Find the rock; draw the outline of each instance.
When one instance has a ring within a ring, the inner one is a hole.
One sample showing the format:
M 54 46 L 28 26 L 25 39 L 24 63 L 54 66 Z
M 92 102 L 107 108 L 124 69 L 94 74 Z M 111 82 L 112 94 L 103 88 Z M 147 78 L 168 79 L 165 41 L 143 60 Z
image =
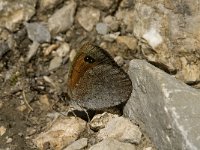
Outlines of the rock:
M 104 23 L 99 23 L 96 25 L 96 29 L 97 33 L 104 35 L 108 33 L 108 26 Z
M 105 128 L 100 130 L 97 136 L 98 138 L 99 139 L 114 138 L 122 142 L 136 143 L 137 145 L 140 142 L 142 134 L 138 127 L 139 126 L 134 125 L 129 119 L 121 117 L 117 117 L 110 120 L 105 127 Z
M 125 31 L 131 33 L 133 32 L 134 20 L 134 16 L 135 12 L 134 14 L 134 9 L 129 10 L 125 9 L 121 10 L 121 9 L 117 11 L 115 17 L 116 15 L 117 20 L 121 21 L 121 25 L 123 25 L 123 23 L 126 27 Z
M 147 40 L 148 44 L 154 49 L 160 44 L 164 41 L 163 40 L 161 36 L 158 31 L 157 32 L 155 28 L 151 28 L 150 30 L 146 32 L 143 36 L 144 39 Z
M 122 0 L 120 4 L 120 7 L 125 8 L 129 8 L 134 6 L 134 1 L 132 0 Z
M 10 50 L 13 49 L 15 49 L 17 44 L 17 41 L 15 41 L 15 35 L 7 29 L 3 27 L 0 27 L 0 50 L 1 48 L 0 53 L 0 58 Z M 19 42 L 19 39 L 18 40 Z
M 40 44 L 38 42 L 34 41 L 32 44 L 31 46 L 30 44 L 30 48 L 28 52 L 27 56 L 25 60 L 27 62 L 29 62 L 31 58 L 35 55 L 38 49 Z
M 40 10 L 43 11 L 49 10 L 54 8 L 59 4 L 64 1 L 62 0 L 40 0 L 39 2 Z
M 135 146 L 129 143 L 126 143 L 120 142 L 116 140 L 111 138 L 106 138 L 108 139 L 105 139 L 101 142 L 96 144 L 89 148 L 89 150 L 136 150 Z
M 73 48 L 73 51 L 72 49 L 69 55 L 69 56 L 71 63 L 76 55 L 76 52 Z
M 86 147 L 88 142 L 87 143 L 88 139 L 86 138 L 82 138 L 74 142 L 66 148 L 62 149 L 65 150 L 81 150 Z
M 105 112 L 103 114 L 99 114 L 95 115 L 91 121 L 90 122 L 90 128 L 95 131 L 99 131 L 97 130 L 104 128 L 108 122 L 112 119 L 116 117 L 118 117 L 118 115 L 115 115 Z
M 22 112 L 26 110 L 27 109 L 26 105 L 23 104 L 23 105 L 18 106 L 17 109 L 18 111 Z
M 62 63 L 62 58 L 58 56 L 55 56 L 50 62 L 49 69 L 50 71 L 60 67 Z
M 20 1 L 22 0 L 9 1 L 9 2 L 6 0 L 1 0 L 0 7 L 0 21 L 1 27 L 4 27 L 12 31 L 16 31 L 18 27 L 19 27 L 21 23 L 28 21 L 35 13 L 36 0 L 28 1 L 30 0 L 26 0 Z
M 104 35 L 103 38 L 105 41 L 113 42 L 113 41 L 117 39 L 117 38 L 120 34 L 120 32 L 115 32 L 117 33 L 108 34 Z
M 159 150 L 160 149 L 164 150 L 175 149 L 189 149 L 196 150 L 200 149 L 200 142 L 199 135 L 197 131 L 200 131 L 200 126 L 196 124 L 200 122 L 200 117 L 196 117 L 200 114 L 200 100 L 199 102 L 200 92 L 192 88 L 179 81 L 162 71 L 144 61 L 140 60 L 132 60 L 130 63 L 129 74 L 133 84 L 133 92 L 131 97 L 126 104 L 124 108 L 124 115 L 130 119 L 139 120 L 140 125 L 148 134 Z
M 10 49 L 7 43 L 3 42 L 0 42 L 0 59 L 1 59 L 3 55 L 7 53 Z
M 53 44 L 49 46 L 45 49 L 44 50 L 44 54 L 45 56 L 49 55 L 52 51 L 58 48 L 60 46 L 57 44 Z
M 27 30 L 29 39 L 32 39 L 30 40 L 35 41 L 39 43 L 50 42 L 51 36 L 49 31 L 48 28 L 43 25 L 44 24 L 38 23 L 26 23 L 25 25 Z
M 8 144 L 12 142 L 14 140 L 11 138 L 7 137 L 6 143 Z
M 115 62 L 117 62 L 118 65 L 121 66 L 124 64 L 124 60 L 123 57 L 119 56 L 117 56 L 114 58 Z
M 136 49 L 138 42 L 138 40 L 136 38 L 128 36 L 118 36 L 117 38 L 117 42 L 120 43 L 125 44 L 129 49 L 134 50 Z
M 0 126 L 0 136 L 3 136 L 6 132 L 7 129 L 3 126 Z
M 68 3 L 60 9 L 55 12 L 49 19 L 48 21 L 48 25 L 49 29 L 52 34 L 55 34 L 66 31 L 66 30 L 70 29 L 73 24 L 74 20 L 74 16 L 77 4 L 73 1 L 68 1 Z
M 102 10 L 106 10 L 110 8 L 113 4 L 115 1 L 116 0 L 92 0 L 90 1 L 93 6 Z
M 56 52 L 59 57 L 65 57 L 68 53 L 69 55 L 70 47 L 68 43 L 62 43 L 58 49 L 57 48 Z
M 54 82 L 51 78 L 47 76 L 43 76 L 44 81 L 48 83 L 54 87 L 55 89 L 56 87 L 56 86 Z
M 97 9 L 90 7 L 83 7 L 85 8 L 81 8 L 78 12 L 77 15 L 77 19 L 80 25 L 87 31 L 92 31 L 92 30 L 95 25 L 99 20 L 100 16 L 100 11 Z
M 142 149 L 144 150 L 153 150 L 153 148 L 151 147 L 147 147 L 147 148 Z
M 196 63 L 198 64 L 188 62 L 188 61 L 185 57 L 181 57 L 180 59 L 182 67 L 183 66 L 185 66 L 181 68 L 183 69 L 177 73 L 176 76 L 177 78 L 182 80 L 187 83 L 193 83 L 197 81 L 198 82 L 200 78 L 200 64 Z
M 109 29 L 115 32 L 118 31 L 119 27 L 119 23 L 120 24 L 117 20 L 116 17 L 110 16 L 111 15 L 107 16 L 103 19 L 103 23 L 104 22 L 108 25 Z
M 83 120 L 79 118 L 75 117 L 59 117 L 53 122 L 51 126 L 48 130 L 44 132 L 39 134 L 33 141 L 36 145 L 38 148 L 43 149 L 43 146 L 46 144 L 44 143 L 49 143 L 50 147 L 54 148 L 52 149 L 60 150 L 75 141 L 86 128 L 86 122 Z

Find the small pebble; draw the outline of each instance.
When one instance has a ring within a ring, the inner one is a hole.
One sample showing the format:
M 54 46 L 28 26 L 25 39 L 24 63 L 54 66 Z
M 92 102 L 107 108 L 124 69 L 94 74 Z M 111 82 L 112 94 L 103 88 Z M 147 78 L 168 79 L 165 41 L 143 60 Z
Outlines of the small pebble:
M 117 56 L 114 58 L 115 62 L 117 62 L 118 65 L 121 66 L 124 64 L 124 60 L 121 56 Z
M 7 144 L 12 142 L 14 140 L 11 138 L 7 138 L 6 144 L 7 142 Z
M 4 135 L 6 131 L 6 128 L 4 126 L 0 126 L 0 136 Z
M 108 33 L 108 26 L 104 23 L 99 23 L 96 25 L 96 29 L 98 33 L 104 35 Z
M 73 49 L 70 53 L 69 57 L 71 62 L 73 61 L 76 55 L 76 51 Z
M 27 105 L 20 105 L 22 106 L 18 106 L 17 109 L 17 110 L 21 112 L 25 111 L 27 107 L 25 106 Z

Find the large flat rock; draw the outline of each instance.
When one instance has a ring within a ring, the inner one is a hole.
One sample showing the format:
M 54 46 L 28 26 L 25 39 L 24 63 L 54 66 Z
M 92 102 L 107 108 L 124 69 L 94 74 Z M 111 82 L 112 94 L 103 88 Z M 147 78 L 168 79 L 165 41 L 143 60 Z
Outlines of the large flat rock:
M 124 108 L 124 115 L 139 122 L 141 126 L 148 134 L 159 150 L 196 150 L 200 149 L 200 91 L 192 88 L 157 68 L 146 62 L 141 60 L 132 60 L 130 63 L 129 74 L 133 84 L 133 92 L 131 97 Z

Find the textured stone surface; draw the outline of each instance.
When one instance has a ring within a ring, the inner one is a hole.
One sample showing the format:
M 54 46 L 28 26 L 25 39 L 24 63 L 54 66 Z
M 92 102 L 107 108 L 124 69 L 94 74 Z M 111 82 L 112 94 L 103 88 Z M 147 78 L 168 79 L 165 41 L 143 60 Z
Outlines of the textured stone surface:
M 0 26 L 3 27 L 4 27 L 12 31 L 16 31 L 20 24 L 21 25 L 24 21 L 28 21 L 35 13 L 36 0 L 28 1 L 30 0 L 17 0 L 13 1 L 1 0 L 0 5 Z
M 104 128 L 108 122 L 112 119 L 116 117 L 118 117 L 118 115 L 115 115 L 110 113 L 104 112 L 106 113 L 100 114 L 95 115 L 91 121 L 90 122 L 90 128 L 95 131 L 99 131 L 97 130 Z
M 144 38 L 147 43 L 144 42 L 140 43 L 142 52 L 145 58 L 149 61 L 156 63 L 160 67 L 165 70 L 169 72 L 177 72 L 176 77 L 186 82 L 198 82 L 200 79 L 200 55 L 199 50 L 200 44 L 199 40 L 200 30 L 200 24 L 199 1 L 197 0 L 189 1 L 191 0 L 184 0 L 184 2 L 174 1 L 170 0 L 162 1 L 163 0 L 151 1 L 142 0 L 135 3 L 133 9 L 124 8 L 120 8 L 116 13 L 115 17 L 122 21 L 120 24 L 123 30 L 123 24 L 125 24 L 125 31 L 133 34 L 137 39 L 141 40 Z M 123 3 L 129 0 L 125 0 L 120 3 Z M 150 51 L 151 48 L 155 51 Z
M 51 36 L 49 31 L 47 27 L 44 25 L 40 23 L 26 23 L 26 25 L 25 23 L 28 34 L 29 39 L 32 39 L 30 40 L 35 41 L 41 43 L 46 42 L 50 42 Z
M 200 149 L 200 135 L 198 131 L 200 131 L 200 120 L 199 116 L 200 112 L 200 92 L 197 90 L 190 87 L 179 81 L 162 71 L 144 61 L 140 60 L 132 60 L 130 63 L 129 74 L 133 84 L 133 92 L 131 97 L 127 103 L 124 109 L 124 115 L 135 120 L 140 120 L 141 125 L 149 135 L 155 144 L 159 149 L 166 150 L 175 150 L 179 149 L 186 150 L 193 149 L 191 150 L 196 150 Z
M 71 117 L 70 118 L 64 117 L 59 117 L 53 122 L 51 128 L 47 131 L 43 133 L 40 133 L 33 141 L 37 146 L 38 148 L 43 149 L 45 143 L 49 143 L 52 148 L 55 149 L 60 150 L 64 147 L 65 147 L 75 141 L 79 136 L 86 128 L 86 122 L 83 120 L 79 118 Z
M 56 34 L 60 32 L 61 32 L 65 31 L 71 27 L 74 21 L 74 15 L 77 4 L 73 1 L 69 1 L 68 3 L 63 6 L 63 7 L 58 10 L 49 18 L 48 23 L 49 29 L 51 33 Z
M 99 143 L 91 147 L 89 150 L 134 150 L 136 149 L 135 146 L 129 143 L 126 143 L 120 142 L 116 140 L 109 138 L 106 139 Z
M 40 9 L 43 11 L 45 11 L 53 8 L 60 3 L 64 1 L 62 0 L 40 0 L 39 3 Z
M 99 20 L 100 16 L 100 11 L 97 9 L 90 7 L 86 7 L 82 8 L 82 9 L 78 11 L 77 18 L 77 19 L 79 23 L 85 30 L 90 31 L 92 30 L 95 25 Z
M 100 34 L 104 35 L 108 33 L 108 26 L 104 23 L 97 23 L 96 27 L 96 31 Z
M 82 138 L 78 140 L 69 145 L 68 147 L 63 149 L 64 150 L 81 150 L 85 147 L 87 146 L 87 140 L 89 139 L 85 138 Z
M 139 126 L 134 125 L 129 119 L 121 117 L 117 117 L 112 119 L 106 124 L 105 128 L 100 130 L 97 136 L 99 139 L 114 138 L 122 142 L 136 143 L 137 145 L 140 142 L 142 133 L 141 132 L 138 127 Z

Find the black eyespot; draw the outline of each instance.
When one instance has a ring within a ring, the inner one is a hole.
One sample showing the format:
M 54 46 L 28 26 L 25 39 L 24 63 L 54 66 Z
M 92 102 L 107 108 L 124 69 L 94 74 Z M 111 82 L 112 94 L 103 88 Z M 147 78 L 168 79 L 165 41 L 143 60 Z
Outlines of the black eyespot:
M 90 63 L 94 63 L 95 61 L 95 59 L 90 56 L 85 56 L 84 61 Z

